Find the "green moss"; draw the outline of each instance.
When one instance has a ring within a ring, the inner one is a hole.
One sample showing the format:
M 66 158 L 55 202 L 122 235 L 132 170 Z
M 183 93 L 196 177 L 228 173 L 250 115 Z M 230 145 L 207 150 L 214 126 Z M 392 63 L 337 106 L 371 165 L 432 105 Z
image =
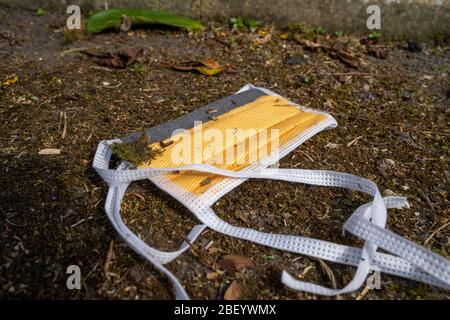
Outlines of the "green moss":
M 64 45 L 68 45 L 78 41 L 85 40 L 87 39 L 87 37 L 83 30 L 70 30 L 65 28 L 63 32 L 63 43 Z
M 45 11 L 43 8 L 38 8 L 36 12 L 37 17 L 38 16 L 42 16 L 45 15 L 46 12 Z
M 147 71 L 145 65 L 139 63 L 135 63 L 132 69 L 135 74 L 139 76 L 141 76 L 145 75 L 146 71 Z
M 142 134 L 138 140 L 132 142 L 126 143 L 115 143 L 111 145 L 112 153 L 121 159 L 131 163 L 135 167 L 144 162 L 149 162 L 157 156 L 161 151 L 157 149 L 150 146 L 149 140 L 146 134 Z

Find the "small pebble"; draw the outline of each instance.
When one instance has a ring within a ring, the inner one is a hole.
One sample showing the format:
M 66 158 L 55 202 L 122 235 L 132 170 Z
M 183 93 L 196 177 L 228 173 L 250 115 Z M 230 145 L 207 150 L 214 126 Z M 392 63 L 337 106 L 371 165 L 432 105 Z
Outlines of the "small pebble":
M 340 145 L 336 144 L 333 143 L 329 142 L 328 142 L 325 146 L 325 148 L 329 148 L 333 149 L 338 147 Z
M 207 276 L 207 280 L 216 280 L 218 278 L 219 274 L 215 272 L 209 272 L 208 274 L 207 272 L 206 278 Z
M 284 64 L 291 65 L 296 65 L 304 63 L 305 61 L 304 59 L 298 56 L 288 56 L 283 62 Z
M 407 46 L 407 50 L 414 53 L 420 52 L 422 51 L 422 47 L 419 43 L 411 41 L 408 41 Z
M 414 212 L 414 214 L 416 217 L 420 216 L 420 212 Z
M 407 101 L 405 100 L 410 100 L 412 96 L 412 93 L 410 91 L 407 91 L 403 92 L 402 96 L 402 100 Z
M 395 165 L 395 161 L 391 159 L 385 159 L 386 163 L 388 163 L 390 165 L 394 166 Z

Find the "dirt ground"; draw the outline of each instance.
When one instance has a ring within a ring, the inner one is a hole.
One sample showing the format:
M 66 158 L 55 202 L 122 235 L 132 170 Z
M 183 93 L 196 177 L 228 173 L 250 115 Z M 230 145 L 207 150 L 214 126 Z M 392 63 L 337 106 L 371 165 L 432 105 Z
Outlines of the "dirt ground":
M 258 44 L 255 33 L 247 31 L 232 32 L 226 24 L 211 23 L 205 31 L 196 33 L 156 28 L 121 34 L 113 32 L 73 41 L 62 30 L 64 17 L 49 13 L 39 17 L 32 11 L 0 7 L 0 150 L 0 220 L 2 252 L 0 263 L 0 298 L 65 299 L 166 299 L 174 298 L 168 281 L 119 239 L 103 210 L 107 187 L 92 168 L 93 155 L 99 141 L 121 136 L 171 120 L 200 106 L 231 94 L 247 83 L 265 87 L 303 105 L 330 112 L 339 122 L 338 128 L 320 133 L 281 161 L 283 167 L 327 169 L 352 173 L 372 179 L 384 193 L 408 196 L 411 209 L 389 210 L 389 229 L 448 258 L 450 254 L 449 199 L 449 157 L 450 50 L 444 43 L 427 45 L 418 53 L 413 43 L 407 51 L 406 42 L 382 40 L 378 43 L 387 55 L 385 59 L 368 54 L 359 40 L 350 36 L 316 36 L 323 43 L 343 41 L 361 55 L 362 64 L 356 68 L 322 50 L 310 50 L 296 40 L 311 37 L 292 28 L 287 32 L 269 27 L 270 41 Z M 168 265 L 195 299 L 220 299 L 231 280 L 240 281 L 243 299 L 329 299 L 290 290 L 280 283 L 281 269 L 303 278 L 331 287 L 331 279 L 317 260 L 256 245 L 207 230 L 187 253 Z M 233 224 L 272 232 L 307 236 L 360 246 L 361 242 L 350 235 L 342 236 L 341 227 L 351 212 L 366 200 L 359 194 L 333 189 L 266 181 L 248 181 L 219 201 L 214 207 L 220 217 Z M 154 246 L 163 249 L 176 249 L 196 221 L 192 214 L 149 182 L 132 183 L 123 206 L 123 214 L 128 226 Z M 382 289 L 369 291 L 362 299 L 450 299 L 449 291 L 382 274 Z M 100 67 L 93 59 L 72 49 L 85 47 L 111 50 L 126 46 L 143 47 L 147 61 L 124 69 Z M 228 67 L 228 71 L 214 77 L 166 69 L 159 63 L 202 59 L 209 57 Z M 242 272 L 220 270 L 219 262 L 225 254 L 239 254 L 252 258 L 255 267 Z M 80 265 L 82 273 L 82 290 L 68 290 L 66 268 L 72 264 Z M 351 278 L 354 268 L 328 263 L 335 276 L 337 287 L 343 287 Z M 61 148 L 59 155 L 38 155 L 43 148 Z M 214 280 L 208 280 L 206 275 L 217 270 L 225 272 Z M 354 300 L 361 291 L 339 297 Z M 109 251 L 111 260 L 105 265 Z

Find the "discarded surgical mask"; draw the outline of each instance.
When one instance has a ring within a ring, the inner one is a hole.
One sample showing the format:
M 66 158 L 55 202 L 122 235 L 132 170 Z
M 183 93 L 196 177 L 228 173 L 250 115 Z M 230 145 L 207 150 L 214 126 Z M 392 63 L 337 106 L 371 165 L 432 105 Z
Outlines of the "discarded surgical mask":
M 146 130 L 146 134 L 150 139 L 150 147 L 159 150 L 151 160 L 142 162 L 134 166 L 124 160 L 116 169 L 108 169 L 113 144 L 133 141 L 139 138 L 139 133 L 123 139 L 101 141 L 95 155 L 93 166 L 109 186 L 105 210 L 115 229 L 132 248 L 165 274 L 174 286 L 176 299 L 189 299 L 188 295 L 178 280 L 164 265 L 174 260 L 186 250 L 207 227 L 220 233 L 289 252 L 356 267 L 353 279 L 342 289 L 327 288 L 320 285 L 297 280 L 284 270 L 281 276 L 282 283 L 295 290 L 328 296 L 352 292 L 364 285 L 369 274 L 375 270 L 448 289 L 450 288 L 450 261 L 385 229 L 388 208 L 401 208 L 407 205 L 405 197 L 382 197 L 376 185 L 370 180 L 350 174 L 320 170 L 284 169 L 273 167 L 278 161 L 318 132 L 337 126 L 336 121 L 328 114 L 302 107 L 266 89 L 247 85 L 234 95 L 198 109 L 178 119 Z M 250 178 L 278 180 L 321 186 L 345 188 L 371 195 L 373 200 L 357 208 L 344 224 L 343 229 L 363 240 L 362 248 L 347 246 L 322 240 L 298 236 L 267 233 L 231 225 L 217 216 L 211 206 L 223 196 Z M 195 226 L 178 249 L 172 252 L 166 252 L 150 247 L 125 225 L 120 213 L 120 207 L 125 192 L 131 181 L 149 179 L 188 208 L 202 223 Z M 378 252 L 378 248 L 383 249 L 386 253 Z

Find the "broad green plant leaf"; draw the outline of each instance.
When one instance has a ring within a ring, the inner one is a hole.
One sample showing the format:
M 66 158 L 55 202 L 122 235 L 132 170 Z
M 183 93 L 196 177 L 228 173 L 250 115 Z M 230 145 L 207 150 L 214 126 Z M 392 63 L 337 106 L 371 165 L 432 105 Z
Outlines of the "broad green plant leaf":
M 158 24 L 176 27 L 191 30 L 203 29 L 204 27 L 201 23 L 193 19 L 187 18 L 186 17 L 173 15 L 169 13 L 160 11 L 154 11 L 143 9 L 110 9 L 102 11 L 96 13 L 89 18 L 87 25 L 87 33 L 98 33 L 104 30 L 114 28 L 118 28 L 121 24 L 123 15 L 129 17 L 132 25 Z

